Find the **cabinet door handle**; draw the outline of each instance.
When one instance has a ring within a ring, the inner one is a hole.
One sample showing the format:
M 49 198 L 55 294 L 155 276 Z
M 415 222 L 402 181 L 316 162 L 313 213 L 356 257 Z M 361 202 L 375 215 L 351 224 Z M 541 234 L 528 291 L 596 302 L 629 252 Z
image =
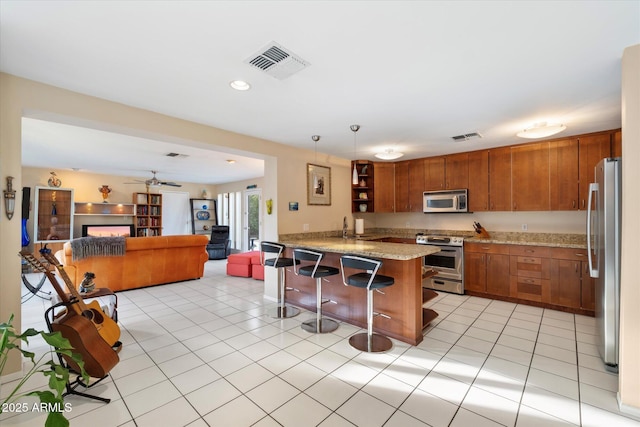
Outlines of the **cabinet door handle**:
M 487 262 L 490 262 L 490 255 L 488 255 L 487 258 Z
M 575 271 L 577 274 L 578 270 L 578 263 L 575 263 Z
M 481 257 L 481 261 L 484 262 L 485 260 L 485 258 L 484 253 Z
M 481 249 L 485 250 L 489 250 L 491 248 L 487 247 L 482 247 Z
M 585 207 L 585 201 L 583 198 L 582 203 L 582 209 L 586 208 Z
M 528 253 L 535 253 L 535 250 L 529 249 L 525 249 L 525 252 Z
M 575 256 L 579 257 L 583 257 L 585 255 L 582 253 L 576 253 Z
M 573 200 L 572 203 L 572 208 L 576 209 L 574 208 L 576 208 L 576 200 Z

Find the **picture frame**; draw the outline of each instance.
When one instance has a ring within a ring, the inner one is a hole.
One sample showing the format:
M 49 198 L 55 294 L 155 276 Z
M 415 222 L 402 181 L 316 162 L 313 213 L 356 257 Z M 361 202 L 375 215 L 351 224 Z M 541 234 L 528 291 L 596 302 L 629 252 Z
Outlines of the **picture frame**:
M 308 163 L 307 164 L 307 201 L 308 205 L 331 205 L 331 168 L 329 167 Z

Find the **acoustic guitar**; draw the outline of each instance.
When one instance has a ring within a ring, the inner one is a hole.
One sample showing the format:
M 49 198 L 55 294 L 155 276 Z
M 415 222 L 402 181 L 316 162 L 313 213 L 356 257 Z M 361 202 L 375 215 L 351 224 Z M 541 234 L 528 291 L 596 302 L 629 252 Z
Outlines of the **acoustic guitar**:
M 43 253 L 42 255 L 50 264 L 54 265 L 63 279 L 73 298 L 71 300 L 68 295 L 61 287 L 53 275 L 46 266 L 41 263 L 34 255 L 25 251 L 21 251 L 20 254 L 36 271 L 43 272 L 47 277 L 63 302 L 72 308 L 75 312 L 91 321 L 101 337 L 112 347 L 116 346 L 120 347 L 119 339 L 121 331 L 117 323 L 110 317 L 105 314 L 100 306 L 99 302 L 95 300 L 86 304 L 67 274 L 63 267 L 51 253 Z
M 89 319 L 78 314 L 73 310 L 68 310 L 65 314 L 55 319 L 51 324 L 51 328 L 53 332 L 59 331 L 64 338 L 68 339 L 75 352 L 80 354 L 84 363 L 84 369 L 91 377 L 98 378 L 102 378 L 106 376 L 115 365 L 119 362 L 119 358 L 116 352 L 98 333 L 95 327 Z M 81 371 L 78 365 L 69 357 L 63 354 L 63 357 L 70 368 L 79 373 Z M 77 305 L 77 301 L 70 304 Z

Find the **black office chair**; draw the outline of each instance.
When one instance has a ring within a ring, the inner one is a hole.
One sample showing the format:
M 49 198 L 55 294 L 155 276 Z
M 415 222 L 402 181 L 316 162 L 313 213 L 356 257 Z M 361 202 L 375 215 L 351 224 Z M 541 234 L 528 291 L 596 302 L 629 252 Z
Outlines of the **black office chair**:
M 217 225 L 213 226 L 212 225 L 210 242 L 207 245 L 206 249 L 209 255 L 209 260 L 215 260 L 226 259 L 230 253 L 230 243 L 229 234 L 230 236 L 229 226 L 225 225 Z
M 374 313 L 373 306 L 373 292 L 394 284 L 394 277 L 379 275 L 377 273 L 382 264 L 382 261 L 355 255 L 346 254 L 342 256 L 340 260 L 343 282 L 345 286 L 352 286 L 367 289 L 367 333 L 359 333 L 350 337 L 349 342 L 351 346 L 361 351 L 368 352 L 382 352 L 391 349 L 392 343 L 388 337 L 378 334 L 373 334 L 373 320 L 374 314 L 387 318 L 391 317 L 381 313 Z M 345 268 L 361 270 L 362 272 L 345 277 Z

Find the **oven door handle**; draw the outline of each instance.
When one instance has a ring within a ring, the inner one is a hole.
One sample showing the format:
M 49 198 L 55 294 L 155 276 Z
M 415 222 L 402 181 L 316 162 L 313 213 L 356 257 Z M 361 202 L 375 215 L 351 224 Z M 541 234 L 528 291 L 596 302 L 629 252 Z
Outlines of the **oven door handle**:
M 454 249 L 441 249 L 440 252 L 454 252 L 455 254 L 456 250 Z

